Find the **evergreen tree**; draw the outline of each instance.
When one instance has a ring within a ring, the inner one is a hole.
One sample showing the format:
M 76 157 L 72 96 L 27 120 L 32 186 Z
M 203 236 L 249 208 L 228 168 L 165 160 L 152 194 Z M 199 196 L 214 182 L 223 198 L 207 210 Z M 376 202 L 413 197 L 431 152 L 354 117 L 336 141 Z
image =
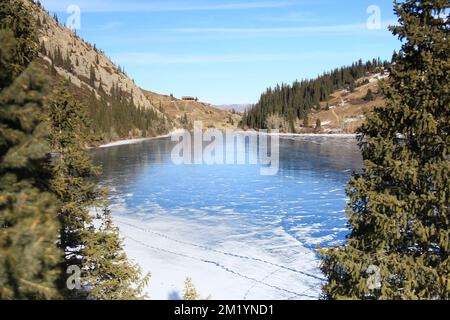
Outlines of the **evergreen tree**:
M 303 119 L 303 126 L 305 127 L 309 127 L 309 119 L 308 115 L 305 115 Z
M 365 163 L 365 171 L 352 177 L 348 189 L 350 200 L 348 207 L 349 223 L 352 230 L 345 245 L 323 251 L 322 270 L 328 279 L 323 291 L 326 299 L 450 299 L 450 232 L 449 193 L 450 103 L 449 18 L 448 14 L 449 4 L 448 0 L 420 1 L 408 0 L 394 5 L 401 25 L 390 28 L 403 42 L 402 50 L 394 57 L 391 73 L 392 84 L 383 86 L 387 107 L 375 109 L 359 131 L 359 138 Z
M 375 99 L 373 93 L 371 89 L 368 89 L 367 93 L 364 99 L 366 101 L 373 101 Z
M 185 280 L 184 286 L 184 290 L 182 298 L 184 300 L 209 300 L 211 299 L 211 295 L 210 295 L 205 298 L 201 297 L 197 290 L 192 282 L 192 279 L 188 276 Z
M 292 133 L 296 133 L 295 131 L 295 127 L 294 118 L 292 114 L 290 114 L 288 121 L 289 128 L 289 132 Z
M 3 38 L 11 43 L 4 45 L 2 40 L 1 50 L 13 50 L 7 61 L 7 65 L 1 67 L 7 67 L 10 72 L 0 72 L 0 90 L 6 87 L 24 71 L 37 55 L 39 45 L 37 39 L 35 21 L 21 1 L 10 0 L 0 2 L 0 29 L 7 29 L 13 32 L 13 37 Z M 2 64 L 6 62 L 2 60 Z
M 349 90 L 351 93 L 355 92 L 355 83 L 351 83 L 349 89 Z
M 68 93 L 62 90 L 54 93 L 54 100 L 50 103 L 48 112 L 51 129 L 50 140 L 53 150 L 58 154 L 58 158 L 54 161 L 52 187 L 53 191 L 61 202 L 61 207 L 59 211 L 59 218 L 62 225 L 60 239 L 60 246 L 65 254 L 64 270 L 71 265 L 82 266 L 82 254 L 83 246 L 86 246 L 85 239 L 89 231 L 87 227 L 93 221 L 88 208 L 99 205 L 99 196 L 94 182 L 90 181 L 91 177 L 99 175 L 99 168 L 92 165 L 85 146 L 86 139 L 83 121 L 85 120 L 82 107 L 71 100 Z
M 132 299 L 140 298 L 140 292 L 147 281 L 147 277 L 140 279 L 140 271 L 137 266 L 128 262 L 117 230 L 112 225 L 110 215 L 106 205 L 105 192 L 99 189 L 93 178 L 97 177 L 100 173 L 100 168 L 93 165 L 87 146 L 90 140 L 87 115 L 84 107 L 73 100 L 65 88 L 57 90 L 49 107 L 48 114 L 51 130 L 50 140 L 53 148 L 59 155 L 53 167 L 52 189 L 60 201 L 59 215 L 61 223 L 60 247 L 64 251 L 65 259 L 62 269 L 66 270 L 68 266 L 74 265 L 79 267 L 82 271 L 82 280 L 83 290 L 75 292 L 66 292 L 65 296 L 69 298 L 120 299 Z M 101 214 L 95 215 L 90 211 L 94 209 L 101 210 Z M 60 283 L 64 288 L 65 283 Z
M 201 300 L 201 298 L 197 291 L 192 282 L 192 279 L 188 277 L 188 278 L 185 279 L 185 282 L 184 287 L 185 285 L 183 296 L 183 300 Z
M 90 70 L 90 74 L 89 83 L 92 88 L 95 88 L 96 75 L 94 66 L 92 65 L 91 64 Z
M 321 125 L 321 120 L 319 117 L 316 121 L 316 125 L 315 129 L 318 131 L 319 131 L 323 128 L 321 128 L 322 124 Z
M 58 264 L 61 256 L 56 244 L 59 227 L 56 214 L 55 199 L 49 191 L 49 173 L 46 168 L 47 158 L 50 149 L 46 140 L 48 128 L 43 121 L 43 108 L 47 91 L 47 82 L 35 65 L 29 66 L 13 83 L 9 83 L 28 62 L 27 54 L 17 51 L 19 41 L 14 38 L 14 32 L 7 30 L 0 30 L 0 73 L 2 77 L 2 86 L 0 94 L 0 299 L 53 299 L 59 296 L 55 281 L 59 276 Z M 1 3 L 1 11 L 5 10 L 5 3 Z M 22 54 L 22 59 L 16 56 Z M 19 8 L 19 13 L 23 11 Z
M 119 230 L 113 225 L 110 212 L 106 205 L 101 210 L 101 214 L 96 217 L 102 225 L 97 229 L 91 228 L 93 231 L 92 238 L 85 250 L 88 259 L 86 264 L 89 269 L 85 281 L 91 288 L 88 295 L 92 298 L 102 300 L 133 300 L 147 298 L 142 293 L 150 277 L 149 273 L 141 278 L 141 271 L 138 265 L 129 261 L 126 254 L 123 249 L 123 243 L 119 235 Z

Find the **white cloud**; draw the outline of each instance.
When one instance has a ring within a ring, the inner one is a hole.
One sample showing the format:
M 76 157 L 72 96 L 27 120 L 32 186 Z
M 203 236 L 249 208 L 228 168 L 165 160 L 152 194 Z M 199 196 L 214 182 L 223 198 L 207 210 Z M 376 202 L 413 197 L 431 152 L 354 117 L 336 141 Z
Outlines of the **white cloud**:
M 375 36 L 391 36 L 390 32 L 387 32 L 388 26 L 397 24 L 397 21 L 384 21 L 380 30 L 369 30 L 366 23 L 347 24 L 337 25 L 319 25 L 292 27 L 262 27 L 256 28 L 234 27 L 186 28 L 178 28 L 170 30 L 176 34 L 183 35 L 190 38 L 201 37 L 212 37 L 216 39 L 260 38 L 281 37 L 288 38 L 310 36 L 348 36 L 348 37 L 360 35 Z

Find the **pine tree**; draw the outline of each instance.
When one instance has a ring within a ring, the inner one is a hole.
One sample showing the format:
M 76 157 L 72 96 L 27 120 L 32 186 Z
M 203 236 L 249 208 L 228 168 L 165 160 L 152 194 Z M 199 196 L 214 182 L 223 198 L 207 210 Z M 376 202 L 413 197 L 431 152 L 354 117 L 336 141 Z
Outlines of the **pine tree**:
M 95 88 L 96 75 L 94 66 L 92 65 L 91 64 L 90 70 L 90 74 L 89 83 L 91 87 Z
M 289 128 L 289 132 L 292 133 L 296 133 L 295 128 L 294 118 L 292 114 L 290 114 L 288 122 Z
M 373 101 L 375 99 L 373 93 L 371 89 L 368 89 L 366 96 L 365 96 L 364 100 L 370 102 L 368 101 Z
M 0 53 L 2 84 L 0 95 L 0 299 L 51 299 L 59 297 L 56 281 L 59 276 L 58 265 L 61 255 L 56 245 L 59 226 L 56 213 L 55 199 L 49 191 L 49 173 L 46 167 L 47 159 L 50 149 L 46 140 L 48 128 L 43 121 L 43 108 L 47 91 L 47 82 L 36 65 L 31 65 L 16 79 L 11 83 L 19 71 L 25 68 L 29 58 L 26 53 L 19 53 L 23 58 L 18 58 L 18 42 L 14 37 L 14 32 L 7 30 L 0 30 Z M 4 2 L 0 11 L 4 12 Z
M 97 229 L 92 228 L 91 238 L 87 246 L 84 251 L 88 258 L 85 264 L 91 270 L 87 273 L 85 281 L 91 288 L 89 291 L 89 297 L 100 300 L 131 300 L 147 298 L 142 293 L 150 278 L 148 274 L 141 278 L 141 271 L 139 266 L 129 261 L 126 254 L 123 249 L 123 243 L 119 235 L 119 230 L 113 224 L 110 211 L 106 205 L 101 210 L 101 214 L 96 217 L 102 225 Z
M 140 292 L 147 281 L 148 277 L 141 278 L 139 268 L 128 261 L 122 249 L 123 245 L 117 230 L 112 225 L 107 207 L 104 191 L 100 190 L 93 179 L 100 174 L 100 168 L 93 165 L 87 146 L 90 141 L 87 116 L 84 106 L 74 101 L 65 88 L 57 90 L 48 111 L 48 115 L 51 126 L 50 142 L 53 148 L 59 155 L 53 167 L 52 189 L 57 196 L 61 204 L 59 211 L 61 226 L 60 245 L 65 255 L 65 259 L 62 269 L 66 270 L 68 266 L 74 265 L 79 267 L 82 271 L 82 280 L 83 290 L 74 292 L 66 292 L 65 296 L 69 298 L 118 299 L 132 299 L 140 298 Z M 103 212 L 96 216 L 90 211 L 94 209 Z M 65 281 L 61 282 L 63 289 Z
M 197 291 L 192 282 L 192 279 L 188 277 L 188 278 L 185 279 L 183 298 L 182 296 L 183 300 L 201 300 L 201 298 Z
M 349 90 L 351 93 L 355 92 L 355 84 L 353 83 L 352 82 L 349 88 Z
M 309 119 L 308 115 L 305 115 L 303 119 L 303 126 L 305 127 L 309 127 Z
M 184 285 L 184 290 L 182 298 L 184 300 L 211 300 L 211 295 L 210 295 L 205 298 L 202 297 L 198 292 L 193 283 L 191 278 L 189 277 L 188 276 L 185 280 Z
M 29 13 L 21 1 L 11 0 L 0 2 L 0 29 L 7 29 L 13 32 L 13 39 L 8 36 L 9 45 L 2 43 L 1 48 L 2 51 L 9 47 L 12 53 L 7 61 L 8 65 L 7 68 L 12 72 L 4 72 L 0 73 L 0 90 L 4 88 L 11 83 L 26 69 L 36 56 L 39 48 L 36 32 L 35 20 Z M 10 48 L 12 42 L 15 44 Z
M 320 131 L 322 128 L 321 120 L 319 117 L 316 121 L 316 128 L 315 126 L 316 131 Z
M 403 42 L 402 50 L 394 57 L 391 73 L 392 84 L 383 86 L 387 107 L 375 109 L 369 116 L 366 124 L 359 129 L 359 139 L 365 163 L 364 172 L 353 176 L 348 187 L 350 202 L 348 206 L 349 223 L 352 229 L 345 245 L 323 251 L 322 269 L 328 280 L 323 289 L 325 299 L 450 299 L 450 232 L 449 193 L 450 103 L 449 18 L 448 14 L 449 4 L 447 0 L 419 1 L 408 0 L 394 6 L 401 25 L 390 28 Z
M 95 183 L 88 180 L 92 177 L 98 175 L 100 169 L 92 166 L 85 147 L 86 136 L 82 121 L 86 120 L 81 107 L 71 100 L 68 93 L 63 90 L 57 90 L 53 95 L 54 99 L 49 105 L 48 114 L 51 127 L 50 141 L 53 150 L 58 154 L 58 158 L 54 161 L 52 187 L 53 191 L 57 196 L 61 203 L 59 211 L 59 217 L 62 225 L 60 239 L 60 246 L 65 254 L 65 264 L 63 270 L 71 265 L 82 266 L 82 247 L 86 245 L 85 240 L 86 234 L 90 232 L 86 227 L 93 221 L 89 212 L 89 207 L 93 207 L 99 204 L 98 196 Z

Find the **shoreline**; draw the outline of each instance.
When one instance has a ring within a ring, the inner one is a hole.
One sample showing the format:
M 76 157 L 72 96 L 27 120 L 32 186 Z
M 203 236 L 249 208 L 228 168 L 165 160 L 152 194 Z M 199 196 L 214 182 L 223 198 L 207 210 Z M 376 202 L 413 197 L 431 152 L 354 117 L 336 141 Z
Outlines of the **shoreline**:
M 277 135 L 281 137 L 316 137 L 323 138 L 321 137 L 341 138 L 356 138 L 358 134 L 354 133 L 350 134 L 346 133 L 279 133 L 265 132 L 261 132 L 254 130 L 247 130 L 249 131 L 241 130 L 236 130 L 237 133 L 248 134 L 260 134 L 272 136 Z
M 125 145 L 134 144 L 147 141 L 155 140 L 163 138 L 166 138 L 171 136 L 171 134 L 165 134 L 167 135 L 163 135 L 154 137 L 141 138 L 129 139 L 119 140 L 105 144 L 98 146 L 92 149 L 100 149 Z
M 324 138 L 356 138 L 358 134 L 332 134 L 322 133 L 318 134 L 314 133 L 277 133 L 279 134 L 271 133 L 264 133 L 256 131 L 246 131 L 240 130 L 242 131 L 235 131 L 238 133 L 247 134 L 251 133 L 252 134 L 265 134 L 270 136 L 277 135 L 282 138 L 297 137 Z M 171 131 L 171 133 L 154 137 L 127 139 L 119 140 L 98 146 L 92 149 L 99 149 L 119 146 L 139 143 L 142 142 L 154 140 L 171 137 L 172 134 L 181 129 Z
M 278 135 L 281 137 L 317 137 L 321 138 L 325 137 L 325 138 L 329 137 L 330 138 L 356 138 L 358 134 L 339 134 L 315 133 L 280 133 L 276 134 L 272 133 L 265 133 L 268 135 Z

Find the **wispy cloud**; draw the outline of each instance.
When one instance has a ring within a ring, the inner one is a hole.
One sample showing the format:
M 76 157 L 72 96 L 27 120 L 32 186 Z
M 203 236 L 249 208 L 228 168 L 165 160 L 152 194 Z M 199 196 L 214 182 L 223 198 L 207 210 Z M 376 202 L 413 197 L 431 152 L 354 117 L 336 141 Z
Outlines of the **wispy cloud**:
M 230 2 L 219 2 L 213 3 L 210 1 L 203 2 L 197 1 L 144 1 L 134 0 L 130 1 L 84 0 L 72 1 L 62 0 L 41 0 L 46 9 L 53 11 L 65 11 L 69 5 L 75 4 L 79 6 L 83 12 L 165 12 L 188 11 L 214 11 L 237 10 L 264 9 L 287 7 L 293 5 L 293 1 L 252 1 Z
M 197 55 L 175 56 L 164 55 L 149 53 L 126 53 L 113 56 L 114 60 L 124 64 L 138 63 L 142 65 L 157 64 L 184 64 L 229 63 L 249 62 L 274 61 L 290 59 L 294 58 L 294 55 L 284 54 L 241 54 L 219 55 Z
M 175 32 L 193 34 L 225 34 L 248 35 L 306 35 L 329 34 L 354 33 L 364 31 L 370 31 L 365 23 L 361 23 L 359 24 L 335 25 L 320 26 L 290 27 L 246 28 L 235 27 L 237 28 L 230 27 L 218 28 L 180 28 L 174 29 Z M 391 23 L 386 22 L 383 25 L 381 30 L 386 30 Z
M 138 34 L 120 38 L 110 35 L 103 35 L 101 38 L 105 41 L 113 41 L 123 43 L 129 45 L 136 43 L 143 44 L 168 43 L 191 44 L 195 42 L 200 43 L 219 41 L 232 41 L 246 39 L 261 39 L 300 38 L 304 37 L 308 38 L 321 37 L 350 37 L 354 36 L 375 37 L 392 37 L 391 33 L 387 30 L 388 26 L 398 24 L 394 20 L 383 22 L 381 30 L 370 30 L 365 23 L 342 25 L 314 26 L 300 27 L 265 27 L 255 28 L 233 27 L 192 28 L 158 29 L 141 29 Z
M 259 53 L 215 55 L 166 55 L 142 52 L 131 52 L 118 54 L 114 55 L 113 60 L 121 64 L 125 64 L 129 65 L 133 64 L 144 65 L 193 64 L 201 64 L 236 63 L 270 62 L 281 61 L 296 61 L 311 58 L 321 57 L 325 58 L 331 55 L 335 56 L 337 52 L 321 51 L 315 52 L 278 53 Z M 351 56 L 356 53 L 343 51 L 338 53 L 345 56 Z

